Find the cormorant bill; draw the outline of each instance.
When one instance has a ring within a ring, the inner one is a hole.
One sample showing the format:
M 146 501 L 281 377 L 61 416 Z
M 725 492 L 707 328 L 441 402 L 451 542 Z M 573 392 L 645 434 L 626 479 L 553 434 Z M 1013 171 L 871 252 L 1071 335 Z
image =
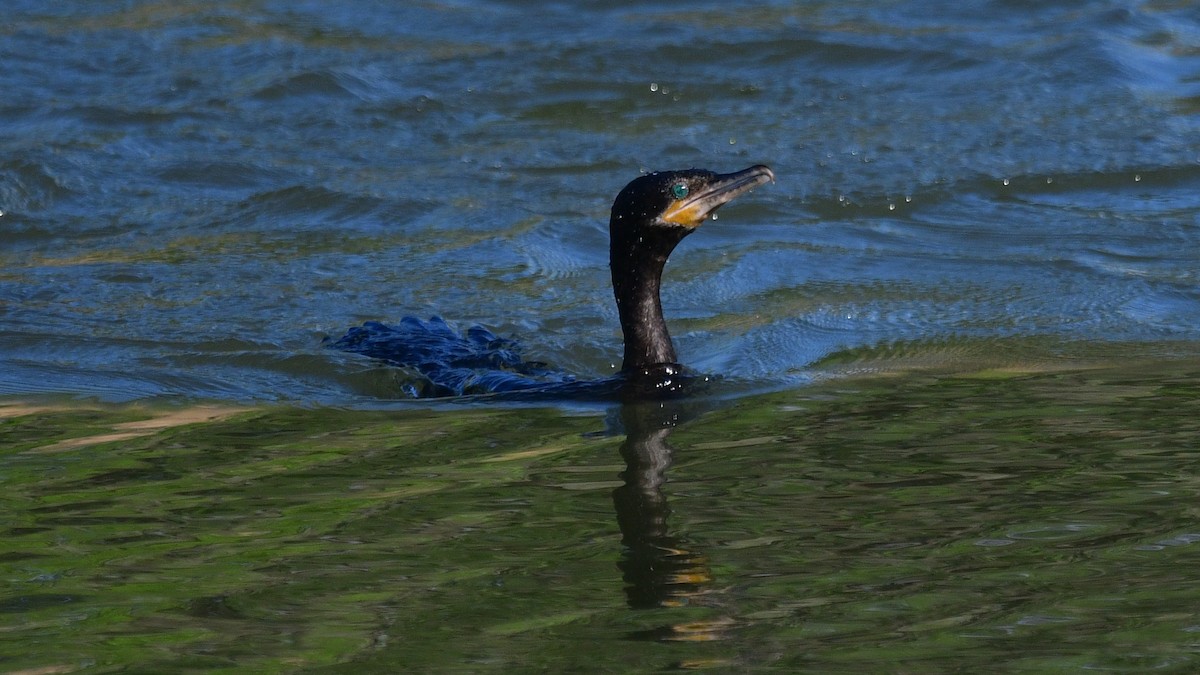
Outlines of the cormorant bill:
M 738 172 L 723 174 L 698 169 L 651 173 L 633 180 L 618 194 L 612 207 L 610 222 L 610 265 L 614 292 L 624 338 L 624 356 L 622 372 L 629 375 L 675 366 L 677 357 L 663 316 L 660 298 L 661 277 L 666 260 L 681 240 L 700 225 L 722 205 L 758 186 L 776 180 L 772 170 L 765 165 L 757 165 Z

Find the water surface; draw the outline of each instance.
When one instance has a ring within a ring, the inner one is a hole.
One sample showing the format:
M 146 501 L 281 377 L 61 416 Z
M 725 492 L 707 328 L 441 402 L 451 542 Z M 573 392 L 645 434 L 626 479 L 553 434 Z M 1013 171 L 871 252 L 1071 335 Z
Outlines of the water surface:
M 1194 671 L 1200 619 L 1193 561 L 1200 530 L 1195 511 L 1198 361 L 1191 362 L 1060 373 L 850 378 L 725 404 L 631 407 L 603 416 L 498 408 L 463 408 L 454 413 L 219 408 L 0 407 L 5 524 L 0 554 L 7 590 L 0 602 L 0 655 L 6 670 L 22 672 L 229 670 L 235 672 L 555 671 L 774 670 L 793 672 L 892 671 Z
M 609 2 L 68 2 L 13 1 L 0 28 L 0 325 L 0 669 L 16 672 L 315 672 L 648 670 L 1186 672 L 1196 670 L 1196 383 L 1200 368 L 1200 11 L 1179 2 L 692 2 L 659 7 Z M 699 166 L 724 172 L 769 163 L 780 180 L 738 200 L 681 245 L 667 268 L 663 302 L 684 363 L 721 379 L 707 396 L 660 408 L 405 401 L 399 372 L 320 346 L 361 321 L 436 315 L 520 339 L 528 355 L 584 379 L 612 375 L 622 349 L 608 278 L 606 217 L 613 195 L 641 171 Z
M 172 397 L 343 404 L 400 394 L 371 364 L 321 351 L 320 339 L 363 321 L 435 314 L 521 338 L 532 356 L 584 377 L 608 375 L 619 360 L 620 341 L 607 278 L 606 217 L 613 194 L 639 171 L 696 166 L 728 171 L 762 161 L 781 179 L 733 205 L 679 248 L 668 269 L 665 302 L 685 363 L 732 378 L 804 382 L 811 367 L 834 354 L 895 343 L 1037 335 L 1072 341 L 1156 345 L 1197 340 L 1197 76 L 1197 15 L 1188 5 L 1094 1 L 1058 5 L 993 3 L 694 3 L 669 9 L 606 3 L 311 3 L 232 2 L 214 6 L 104 2 L 14 5 L 3 28 L 0 116 L 0 360 L 4 393 L 55 392 L 118 400 Z

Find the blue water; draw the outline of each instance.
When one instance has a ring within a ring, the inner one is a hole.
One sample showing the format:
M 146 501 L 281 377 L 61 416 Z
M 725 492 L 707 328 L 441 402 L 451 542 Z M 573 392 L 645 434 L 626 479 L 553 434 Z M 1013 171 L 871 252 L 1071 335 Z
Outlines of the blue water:
M 1192 353 L 1200 340 L 1200 144 L 1200 10 L 1182 2 L 697 2 L 651 8 L 635 3 L 460 2 L 349 2 L 9 2 L 0 36 L 0 394 L 62 393 L 108 400 L 181 398 L 350 404 L 403 395 L 393 372 L 362 358 L 321 349 L 321 341 L 364 321 L 439 314 L 463 328 L 475 323 L 520 340 L 529 355 L 584 378 L 612 375 L 622 352 L 607 270 L 607 210 L 616 191 L 641 171 L 697 166 L 723 171 L 768 163 L 780 178 L 727 208 L 679 248 L 668 267 L 663 300 L 684 363 L 738 382 L 801 385 L 830 363 L 912 361 L 951 366 L 986 357 L 1012 362 Z

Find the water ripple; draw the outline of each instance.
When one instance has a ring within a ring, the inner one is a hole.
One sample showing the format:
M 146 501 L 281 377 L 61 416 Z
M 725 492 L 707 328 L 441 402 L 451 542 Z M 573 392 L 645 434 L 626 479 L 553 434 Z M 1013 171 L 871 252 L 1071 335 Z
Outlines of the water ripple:
M 667 268 L 663 302 L 685 361 L 710 372 L 755 379 L 868 352 L 908 361 L 921 346 L 952 361 L 971 339 L 985 351 L 1043 340 L 1147 350 L 1199 341 L 1200 156 L 1195 149 L 1199 24 L 1188 8 L 1155 5 L 952 3 L 699 5 L 686 11 L 589 2 L 555 6 L 431 2 L 419 6 L 171 6 L 154 2 L 135 7 L 15 5 L 0 32 L 0 148 L 0 306 L 6 333 L 0 359 L 21 360 L 5 386 L 42 391 L 39 367 L 74 368 L 83 373 L 145 373 L 151 361 L 186 394 L 236 389 L 240 398 L 346 395 L 346 363 L 316 368 L 310 380 L 295 374 L 289 357 L 265 354 L 256 372 L 245 355 L 191 348 L 232 334 L 297 355 L 351 324 L 433 313 L 516 336 L 542 357 L 589 374 L 608 374 L 621 343 L 608 286 L 605 222 L 613 194 L 638 171 L 701 165 L 725 171 L 758 162 L 771 163 L 780 181 L 733 204 L 682 244 Z M 30 351 L 18 345 L 55 336 L 95 339 L 93 349 Z M 115 390 L 142 390 L 113 376 Z

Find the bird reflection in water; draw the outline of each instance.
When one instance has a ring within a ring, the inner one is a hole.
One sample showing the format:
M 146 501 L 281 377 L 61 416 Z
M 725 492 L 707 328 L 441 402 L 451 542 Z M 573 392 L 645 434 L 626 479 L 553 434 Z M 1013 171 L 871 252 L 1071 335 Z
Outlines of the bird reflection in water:
M 626 470 L 620 474 L 623 484 L 613 491 L 613 500 L 622 537 L 622 555 L 618 565 L 622 572 L 628 604 L 634 610 L 694 606 L 719 606 L 713 587 L 714 581 L 706 554 L 695 549 L 685 538 L 672 534 L 668 521 L 671 511 L 663 488 L 673 459 L 673 449 L 666 441 L 684 414 L 694 414 L 694 407 L 685 411 L 679 401 L 642 401 L 623 404 L 620 411 L 626 437 L 620 448 Z M 632 634 L 635 639 L 671 641 L 710 641 L 722 639 L 734 622 L 725 616 L 707 620 L 675 623 Z

